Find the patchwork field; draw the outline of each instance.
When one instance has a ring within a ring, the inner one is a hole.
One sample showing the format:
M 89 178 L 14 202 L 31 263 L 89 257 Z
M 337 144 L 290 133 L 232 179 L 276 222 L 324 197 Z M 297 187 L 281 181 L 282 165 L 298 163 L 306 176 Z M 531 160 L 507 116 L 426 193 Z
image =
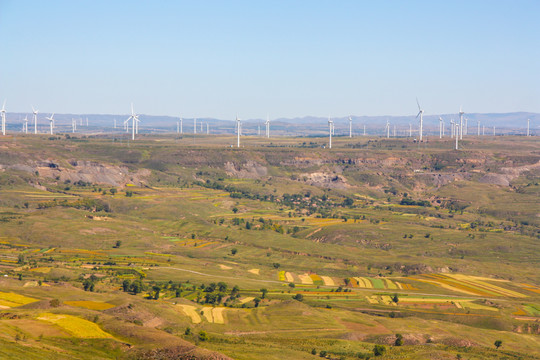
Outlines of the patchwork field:
M 131 143 L 105 136 L 69 137 L 59 134 L 57 138 L 21 136 L 16 141 L 0 140 L 0 358 L 59 359 L 178 359 L 184 354 L 203 359 L 373 359 L 376 345 L 386 349 L 381 359 L 538 359 L 540 355 L 540 260 L 539 253 L 540 142 L 515 136 L 463 140 L 463 151 L 451 151 L 448 139 L 431 139 L 421 147 L 410 139 L 348 138 L 337 136 L 332 150 L 322 148 L 323 138 L 275 138 L 270 144 L 263 138 L 245 137 L 246 148 L 227 148 L 233 137 L 181 137 L 146 135 Z

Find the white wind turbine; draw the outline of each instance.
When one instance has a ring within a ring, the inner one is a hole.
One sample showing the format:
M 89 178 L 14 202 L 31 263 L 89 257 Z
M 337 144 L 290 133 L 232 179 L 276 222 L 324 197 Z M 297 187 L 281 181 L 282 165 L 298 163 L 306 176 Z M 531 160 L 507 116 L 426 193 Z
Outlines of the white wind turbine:
M 180 134 L 183 134 L 183 119 L 184 118 L 180 117 Z
M 413 124 L 409 123 L 409 137 L 412 137 L 412 125 Z
M 363 136 L 367 135 L 366 134 L 366 126 L 364 123 L 363 128 Z
M 329 149 L 333 148 L 332 147 L 332 136 L 334 129 L 334 125 L 333 121 L 329 118 L 328 120 L 329 130 Z
M 6 135 L 6 112 L 5 107 L 6 101 L 5 99 L 1 110 L 1 130 L 3 135 Z
M 385 127 L 386 135 L 387 138 L 391 137 L 390 136 L 390 127 L 389 120 L 387 119 Z
M 77 126 L 77 120 L 73 118 L 72 119 L 72 133 L 75 133 Z
M 266 131 L 266 137 L 269 138 L 270 136 L 270 124 L 269 115 L 267 115 L 267 120 L 265 121 Z
M 451 130 L 451 138 L 453 138 L 455 133 L 455 123 L 453 119 L 451 119 L 450 122 L 451 126 L 450 124 Z
M 480 136 L 480 120 L 477 120 L 477 136 Z
M 443 121 L 442 117 L 439 117 L 439 127 L 440 139 L 442 139 L 443 135 Z
M 197 119 L 195 117 L 194 120 L 193 133 L 195 134 L 197 133 L 196 126 Z
M 241 147 L 240 146 L 241 127 L 241 119 L 236 116 L 236 122 L 237 140 L 237 148 Z
M 26 135 L 28 132 L 28 116 L 26 115 L 24 119 L 23 127 L 23 131 L 25 132 Z
M 460 140 L 463 139 L 463 119 L 464 111 L 463 113 L 462 108 L 460 105 L 459 117 L 460 115 L 460 123 L 459 134 Z
M 424 110 L 422 109 L 421 108 L 419 104 L 418 99 L 416 99 L 419 111 L 416 117 L 417 119 L 419 115 L 420 117 L 419 136 L 419 141 L 422 142 L 423 140 L 423 116 Z
M 46 117 L 46 119 L 50 121 L 50 134 L 53 135 L 54 131 L 53 132 L 54 126 L 54 113 L 51 113 L 53 114 L 49 117 Z
M 133 102 L 131 105 L 131 115 L 125 120 L 124 125 L 127 125 L 126 128 L 129 132 L 129 121 L 132 120 L 132 140 L 135 140 L 135 136 L 137 124 L 139 122 L 138 115 L 137 116 L 134 112 L 133 106 Z
M 350 115 L 349 118 L 349 137 L 352 138 L 352 119 Z
M 530 119 L 527 119 L 527 131 L 526 135 L 527 137 L 530 136 Z
M 37 134 L 37 120 L 38 110 L 34 109 L 33 106 L 32 106 L 34 122 L 34 133 Z
M 455 136 L 455 150 L 458 150 L 459 145 L 458 143 L 459 139 L 458 132 L 459 134 L 459 129 L 461 128 L 460 124 L 457 124 L 456 122 L 455 127 L 455 132 L 454 130 Z
M 206 134 L 209 135 L 209 124 L 207 121 L 206 126 Z

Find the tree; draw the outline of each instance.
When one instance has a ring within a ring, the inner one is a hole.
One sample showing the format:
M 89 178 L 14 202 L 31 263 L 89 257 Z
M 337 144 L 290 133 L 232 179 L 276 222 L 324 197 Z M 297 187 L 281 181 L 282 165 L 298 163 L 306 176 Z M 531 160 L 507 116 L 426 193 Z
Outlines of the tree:
M 206 331 L 203 330 L 199 332 L 199 340 L 202 341 L 206 341 L 210 338 L 209 337 Z
M 188 326 L 185 330 L 184 335 L 190 335 L 191 333 L 191 328 L 189 327 Z
M 234 249 L 231 249 L 231 254 L 234 255 L 236 254 L 238 250 L 236 248 L 232 248 Z
M 260 290 L 262 294 L 261 298 L 264 299 L 266 298 L 266 293 L 267 295 L 268 291 L 266 288 L 264 288 L 260 289 Z
M 235 206 L 232 210 L 234 214 L 235 212 L 235 215 L 238 211 L 238 208 L 236 207 Z
M 378 344 L 374 346 L 373 351 L 374 355 L 377 356 L 381 356 L 385 353 L 386 349 L 383 345 L 378 345 Z
M 112 247 L 115 248 L 119 248 L 121 246 L 122 242 L 121 240 L 117 240 L 114 246 Z
M 303 295 L 299 293 L 293 296 L 294 301 L 295 300 L 299 301 L 303 301 Z
M 127 280 L 124 280 L 122 284 L 122 288 L 124 292 L 128 292 L 129 290 L 130 284 L 129 280 L 125 279 Z
M 497 340 L 494 342 L 494 346 L 498 349 L 501 345 L 502 347 L 502 342 L 503 344 L 502 340 Z
M 397 293 L 395 294 L 394 295 L 392 299 L 393 302 L 397 304 L 399 302 L 399 298 Z
M 404 342 L 403 341 L 403 336 L 400 334 L 396 334 L 396 339 L 394 345 L 397 346 L 402 346 Z
M 219 282 L 217 285 L 219 292 L 226 292 L 228 287 L 227 284 L 223 282 Z
M 253 300 L 256 308 L 257 306 L 258 308 L 260 301 L 261 303 L 261 299 L 257 297 L 258 298 L 256 298 Z
M 111 188 L 110 191 L 111 194 L 114 195 L 118 192 L 117 191 L 115 188 Z
M 313 355 L 316 355 L 317 353 L 316 349 L 314 347 L 311 351 L 312 356 Z
M 154 285 L 152 289 L 153 291 L 153 298 L 154 300 L 158 300 L 160 295 L 161 288 L 159 286 L 155 285 Z

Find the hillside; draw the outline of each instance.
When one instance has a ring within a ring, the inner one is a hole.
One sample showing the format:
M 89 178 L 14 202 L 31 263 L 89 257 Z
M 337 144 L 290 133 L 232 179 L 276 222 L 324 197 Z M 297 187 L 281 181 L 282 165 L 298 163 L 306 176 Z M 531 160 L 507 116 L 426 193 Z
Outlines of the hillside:
M 101 135 L 60 134 L 53 136 L 5 136 L 0 141 L 0 358 L 57 359 L 284 359 L 352 359 L 374 357 L 374 346 L 383 345 L 382 359 L 493 359 L 540 359 L 540 244 L 540 144 L 536 137 L 517 136 L 465 138 L 459 151 L 452 150 L 452 139 L 432 139 L 420 145 L 411 139 L 384 139 L 373 137 L 335 138 L 333 149 L 324 148 L 327 138 L 277 138 L 243 137 L 243 148 L 232 148 L 233 136 L 201 136 L 144 135 L 135 141 Z

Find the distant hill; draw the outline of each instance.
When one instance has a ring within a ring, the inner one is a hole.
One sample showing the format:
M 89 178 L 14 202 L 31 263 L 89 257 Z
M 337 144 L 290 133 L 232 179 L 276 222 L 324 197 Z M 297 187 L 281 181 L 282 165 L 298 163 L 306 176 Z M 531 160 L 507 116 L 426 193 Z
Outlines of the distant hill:
M 499 134 L 525 134 L 528 119 L 531 119 L 531 134 L 540 134 L 540 113 L 514 112 L 512 113 L 478 113 L 464 114 L 468 120 L 469 134 L 475 134 L 478 129 L 478 120 L 482 131 L 492 134 L 494 125 Z M 112 131 L 116 119 L 116 132 L 122 132 L 127 115 L 101 114 L 55 114 L 57 131 L 66 132 L 71 130 L 72 119 L 77 119 L 77 132 L 89 132 Z M 396 128 L 396 136 L 408 136 L 410 125 L 413 130 L 413 135 L 418 126 L 418 120 L 415 115 L 405 116 L 362 116 L 352 115 L 353 127 L 353 134 L 358 135 L 363 134 L 365 125 L 367 135 L 384 135 L 386 122 L 389 122 L 391 136 Z M 328 128 L 328 117 L 305 116 L 296 118 L 280 118 L 271 120 L 271 134 L 282 136 L 314 136 L 327 134 Z M 140 131 L 156 133 L 176 132 L 179 118 L 168 116 L 157 116 L 140 114 Z M 197 133 L 206 133 L 208 124 L 210 134 L 228 134 L 235 133 L 235 122 L 231 119 L 197 118 Z M 424 115 L 424 128 L 427 135 L 439 133 L 439 117 L 443 118 L 446 130 L 449 134 L 450 119 L 459 120 L 459 114 L 448 114 Z M 24 117 L 28 115 L 29 123 L 29 132 L 33 127 L 31 114 L 19 113 L 7 113 L 7 125 L 8 131 L 21 131 Z M 243 121 L 243 134 L 250 135 L 264 134 L 265 128 L 264 119 L 248 119 Z M 349 127 L 348 117 L 332 118 L 335 125 L 335 135 L 348 135 Z M 48 130 L 49 123 L 45 118 L 48 114 L 39 114 L 38 121 L 39 132 L 44 132 Z M 194 118 L 183 119 L 183 132 L 193 134 Z

